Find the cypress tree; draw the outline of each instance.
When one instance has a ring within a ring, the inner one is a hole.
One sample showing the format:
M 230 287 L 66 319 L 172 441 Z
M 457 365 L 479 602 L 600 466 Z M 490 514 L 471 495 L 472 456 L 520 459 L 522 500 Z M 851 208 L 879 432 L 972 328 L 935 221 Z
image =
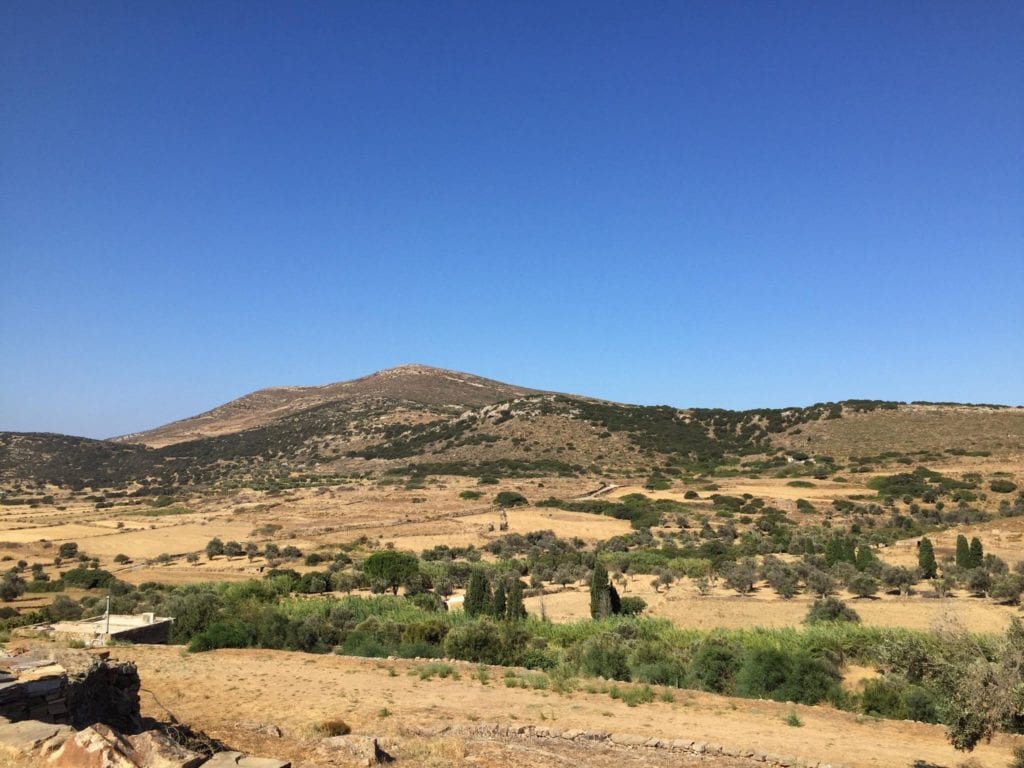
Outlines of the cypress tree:
M 956 545 L 956 551 L 955 560 L 957 567 L 967 569 L 971 567 L 970 562 L 971 559 L 969 545 L 965 536 L 961 534 L 957 536 Z
M 592 618 L 602 618 L 612 613 L 608 595 L 609 583 L 607 568 L 598 560 L 594 566 L 590 587 L 590 609 Z
M 918 564 L 922 574 L 922 578 L 929 579 L 935 578 L 937 574 L 937 565 L 934 553 L 933 545 L 927 537 L 923 537 L 918 544 Z
M 506 602 L 506 609 L 505 616 L 507 620 L 516 621 L 526 618 L 526 611 L 523 602 L 523 586 L 521 581 L 517 578 L 510 581 Z
M 621 613 L 621 600 L 618 592 L 613 584 L 609 583 L 607 591 L 610 613 L 616 615 Z
M 828 540 L 825 549 L 825 556 L 826 564 L 830 567 L 836 563 L 845 559 L 846 553 L 844 543 L 839 536 L 834 536 Z
M 984 560 L 982 543 L 978 537 L 973 537 L 970 543 L 969 550 L 969 568 L 977 568 L 982 566 Z
M 464 607 L 465 612 L 470 618 L 489 613 L 491 606 L 491 598 L 490 591 L 486 576 L 479 570 L 474 570 L 471 574 L 465 598 Z
M 856 560 L 855 563 L 857 570 L 862 572 L 868 568 L 876 559 L 874 554 L 870 548 L 865 545 L 861 545 L 857 550 Z
M 506 588 L 504 580 L 499 580 L 494 590 L 491 607 L 491 615 L 499 619 L 504 619 L 506 615 L 507 602 L 506 597 Z

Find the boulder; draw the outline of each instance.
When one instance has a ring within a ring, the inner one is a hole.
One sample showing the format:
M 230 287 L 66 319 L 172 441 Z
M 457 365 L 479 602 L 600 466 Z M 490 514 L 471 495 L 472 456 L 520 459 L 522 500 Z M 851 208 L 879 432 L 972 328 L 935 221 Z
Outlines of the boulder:
M 184 748 L 159 731 L 147 731 L 140 734 L 125 737 L 132 749 L 132 757 L 138 765 L 147 768 L 196 768 L 204 762 L 205 756 Z
M 67 725 L 52 724 L 31 720 L 25 720 L 13 723 L 7 722 L 0 724 L 0 747 L 10 754 L 17 755 L 27 754 L 38 751 L 43 752 L 51 751 L 58 748 L 64 741 L 74 733 L 74 729 Z
M 98 724 L 84 729 L 65 741 L 63 745 L 52 755 L 48 763 L 51 768 L 139 768 L 139 764 L 130 757 L 132 750 L 129 744 L 108 727 Z
M 159 731 L 150 731 L 131 736 L 122 736 L 107 726 L 97 723 L 68 738 L 49 760 L 50 768 L 196 768 L 203 763 L 205 757 L 180 746 Z

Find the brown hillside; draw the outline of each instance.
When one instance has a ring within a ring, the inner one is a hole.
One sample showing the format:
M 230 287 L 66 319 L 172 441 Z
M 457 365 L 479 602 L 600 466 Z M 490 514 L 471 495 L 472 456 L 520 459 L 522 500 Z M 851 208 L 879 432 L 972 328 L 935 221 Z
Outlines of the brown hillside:
M 911 404 L 899 406 L 897 410 L 877 410 L 864 413 L 845 412 L 842 419 L 826 419 L 810 422 L 773 437 L 772 444 L 789 449 L 836 456 L 873 456 L 889 451 L 945 451 L 949 449 L 959 449 L 972 452 L 987 451 L 997 455 L 1012 455 L 1024 452 L 1024 408 L 992 408 L 984 406 Z
M 372 399 L 381 399 L 449 409 L 475 408 L 538 392 L 532 390 L 460 372 L 411 363 L 385 370 L 357 379 L 318 386 L 294 386 L 269 388 L 254 392 L 196 416 L 184 419 L 150 430 L 114 438 L 116 442 L 145 444 L 154 448 L 196 439 L 238 432 L 267 424 L 294 413 L 328 403 Z

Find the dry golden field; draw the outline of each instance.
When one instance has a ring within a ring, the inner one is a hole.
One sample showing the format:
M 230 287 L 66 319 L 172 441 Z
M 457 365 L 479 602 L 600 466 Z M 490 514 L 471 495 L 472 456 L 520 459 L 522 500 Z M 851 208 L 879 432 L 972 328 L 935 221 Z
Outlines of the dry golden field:
M 454 662 L 458 677 L 422 679 L 416 672 L 423 662 L 403 660 L 375 660 L 274 651 L 224 650 L 189 656 L 172 647 L 116 648 L 116 657 L 136 662 L 145 685 L 142 697 L 145 713 L 164 719 L 169 711 L 182 722 L 203 723 L 208 733 L 242 749 L 294 759 L 297 768 L 326 765 L 316 757 L 316 724 L 339 718 L 357 733 L 379 736 L 403 765 L 464 766 L 568 766 L 586 762 L 596 765 L 694 765 L 678 754 L 663 763 L 655 751 L 618 748 L 602 751 L 576 748 L 566 754 L 545 740 L 476 738 L 454 735 L 433 738 L 423 735 L 442 727 L 493 723 L 614 732 L 666 739 L 686 738 L 859 768 L 882 768 L 962 765 L 966 758 L 947 744 L 941 726 L 868 718 L 822 706 L 811 707 L 674 690 L 672 702 L 658 700 L 632 708 L 598 689 L 558 693 L 547 688 L 506 688 L 503 668 Z M 1004 768 L 1022 738 L 1002 735 L 974 750 L 970 764 L 979 768 Z M 752 764 L 747 761 L 705 757 L 698 764 L 722 768 Z M 278 725 L 284 737 L 271 737 L 258 732 L 266 724 Z M 803 727 L 787 726 L 786 717 L 795 712 Z

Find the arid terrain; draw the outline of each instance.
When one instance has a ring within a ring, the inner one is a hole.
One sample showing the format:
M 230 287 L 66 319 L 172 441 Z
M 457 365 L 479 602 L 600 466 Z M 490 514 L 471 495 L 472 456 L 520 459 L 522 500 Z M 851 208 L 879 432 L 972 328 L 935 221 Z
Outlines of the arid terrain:
M 448 371 L 412 366 L 326 387 L 267 389 L 190 419 L 109 442 L 43 435 L 0 435 L 0 555 L 22 586 L 3 596 L 8 632 L 49 620 L 48 606 L 84 599 L 87 616 L 111 589 L 129 606 L 176 606 L 205 584 L 291 579 L 291 593 L 275 597 L 286 616 L 303 615 L 302 602 L 344 601 L 387 592 L 445 598 L 452 632 L 460 629 L 469 571 L 485 569 L 494 584 L 514 573 L 530 619 L 581 628 L 592 622 L 594 563 L 605 565 L 619 599 L 641 599 L 641 617 L 658 619 L 696 644 L 720 631 L 803 629 L 810 608 L 826 593 L 845 601 L 866 629 L 904 628 L 924 636 L 954 625 L 983 638 L 1002 636 L 1023 613 L 1012 589 L 1024 555 L 1024 409 L 861 402 L 743 413 L 642 408 L 545 393 Z M 182 645 L 117 647 L 114 654 L 139 666 L 144 713 L 158 720 L 171 717 L 241 750 L 290 758 L 298 766 L 355 764 L 318 748 L 322 722 L 341 719 L 356 733 L 379 737 L 401 765 L 753 765 L 745 756 L 678 754 L 608 741 L 486 732 L 485 724 L 695 740 L 785 757 L 851 766 L 1007 766 L 1024 737 L 1002 732 L 967 755 L 952 748 L 942 723 L 883 718 L 857 710 L 866 686 L 897 674 L 854 656 L 829 658 L 847 695 L 845 711 L 824 699 L 813 705 L 719 694 L 697 683 L 650 688 L 654 700 L 630 703 L 609 696 L 611 687 L 645 685 L 634 671 L 615 681 L 582 673 L 577 652 L 564 638 L 539 648 L 549 666 L 400 659 L 379 644 L 373 658 L 343 651 L 368 625 L 352 620 L 316 654 L 251 645 L 188 653 Z M 391 551 L 416 555 L 425 581 L 385 584 L 366 579 L 370 559 Z M 977 541 L 986 559 L 966 566 L 959 537 Z M 936 574 L 921 570 L 921 539 L 933 546 Z M 644 630 L 613 630 L 636 655 Z M 178 630 L 194 620 L 194 639 L 215 619 L 179 617 Z M 115 580 L 87 587 L 90 570 Z M 570 682 L 559 682 L 558 670 L 574 664 Z

